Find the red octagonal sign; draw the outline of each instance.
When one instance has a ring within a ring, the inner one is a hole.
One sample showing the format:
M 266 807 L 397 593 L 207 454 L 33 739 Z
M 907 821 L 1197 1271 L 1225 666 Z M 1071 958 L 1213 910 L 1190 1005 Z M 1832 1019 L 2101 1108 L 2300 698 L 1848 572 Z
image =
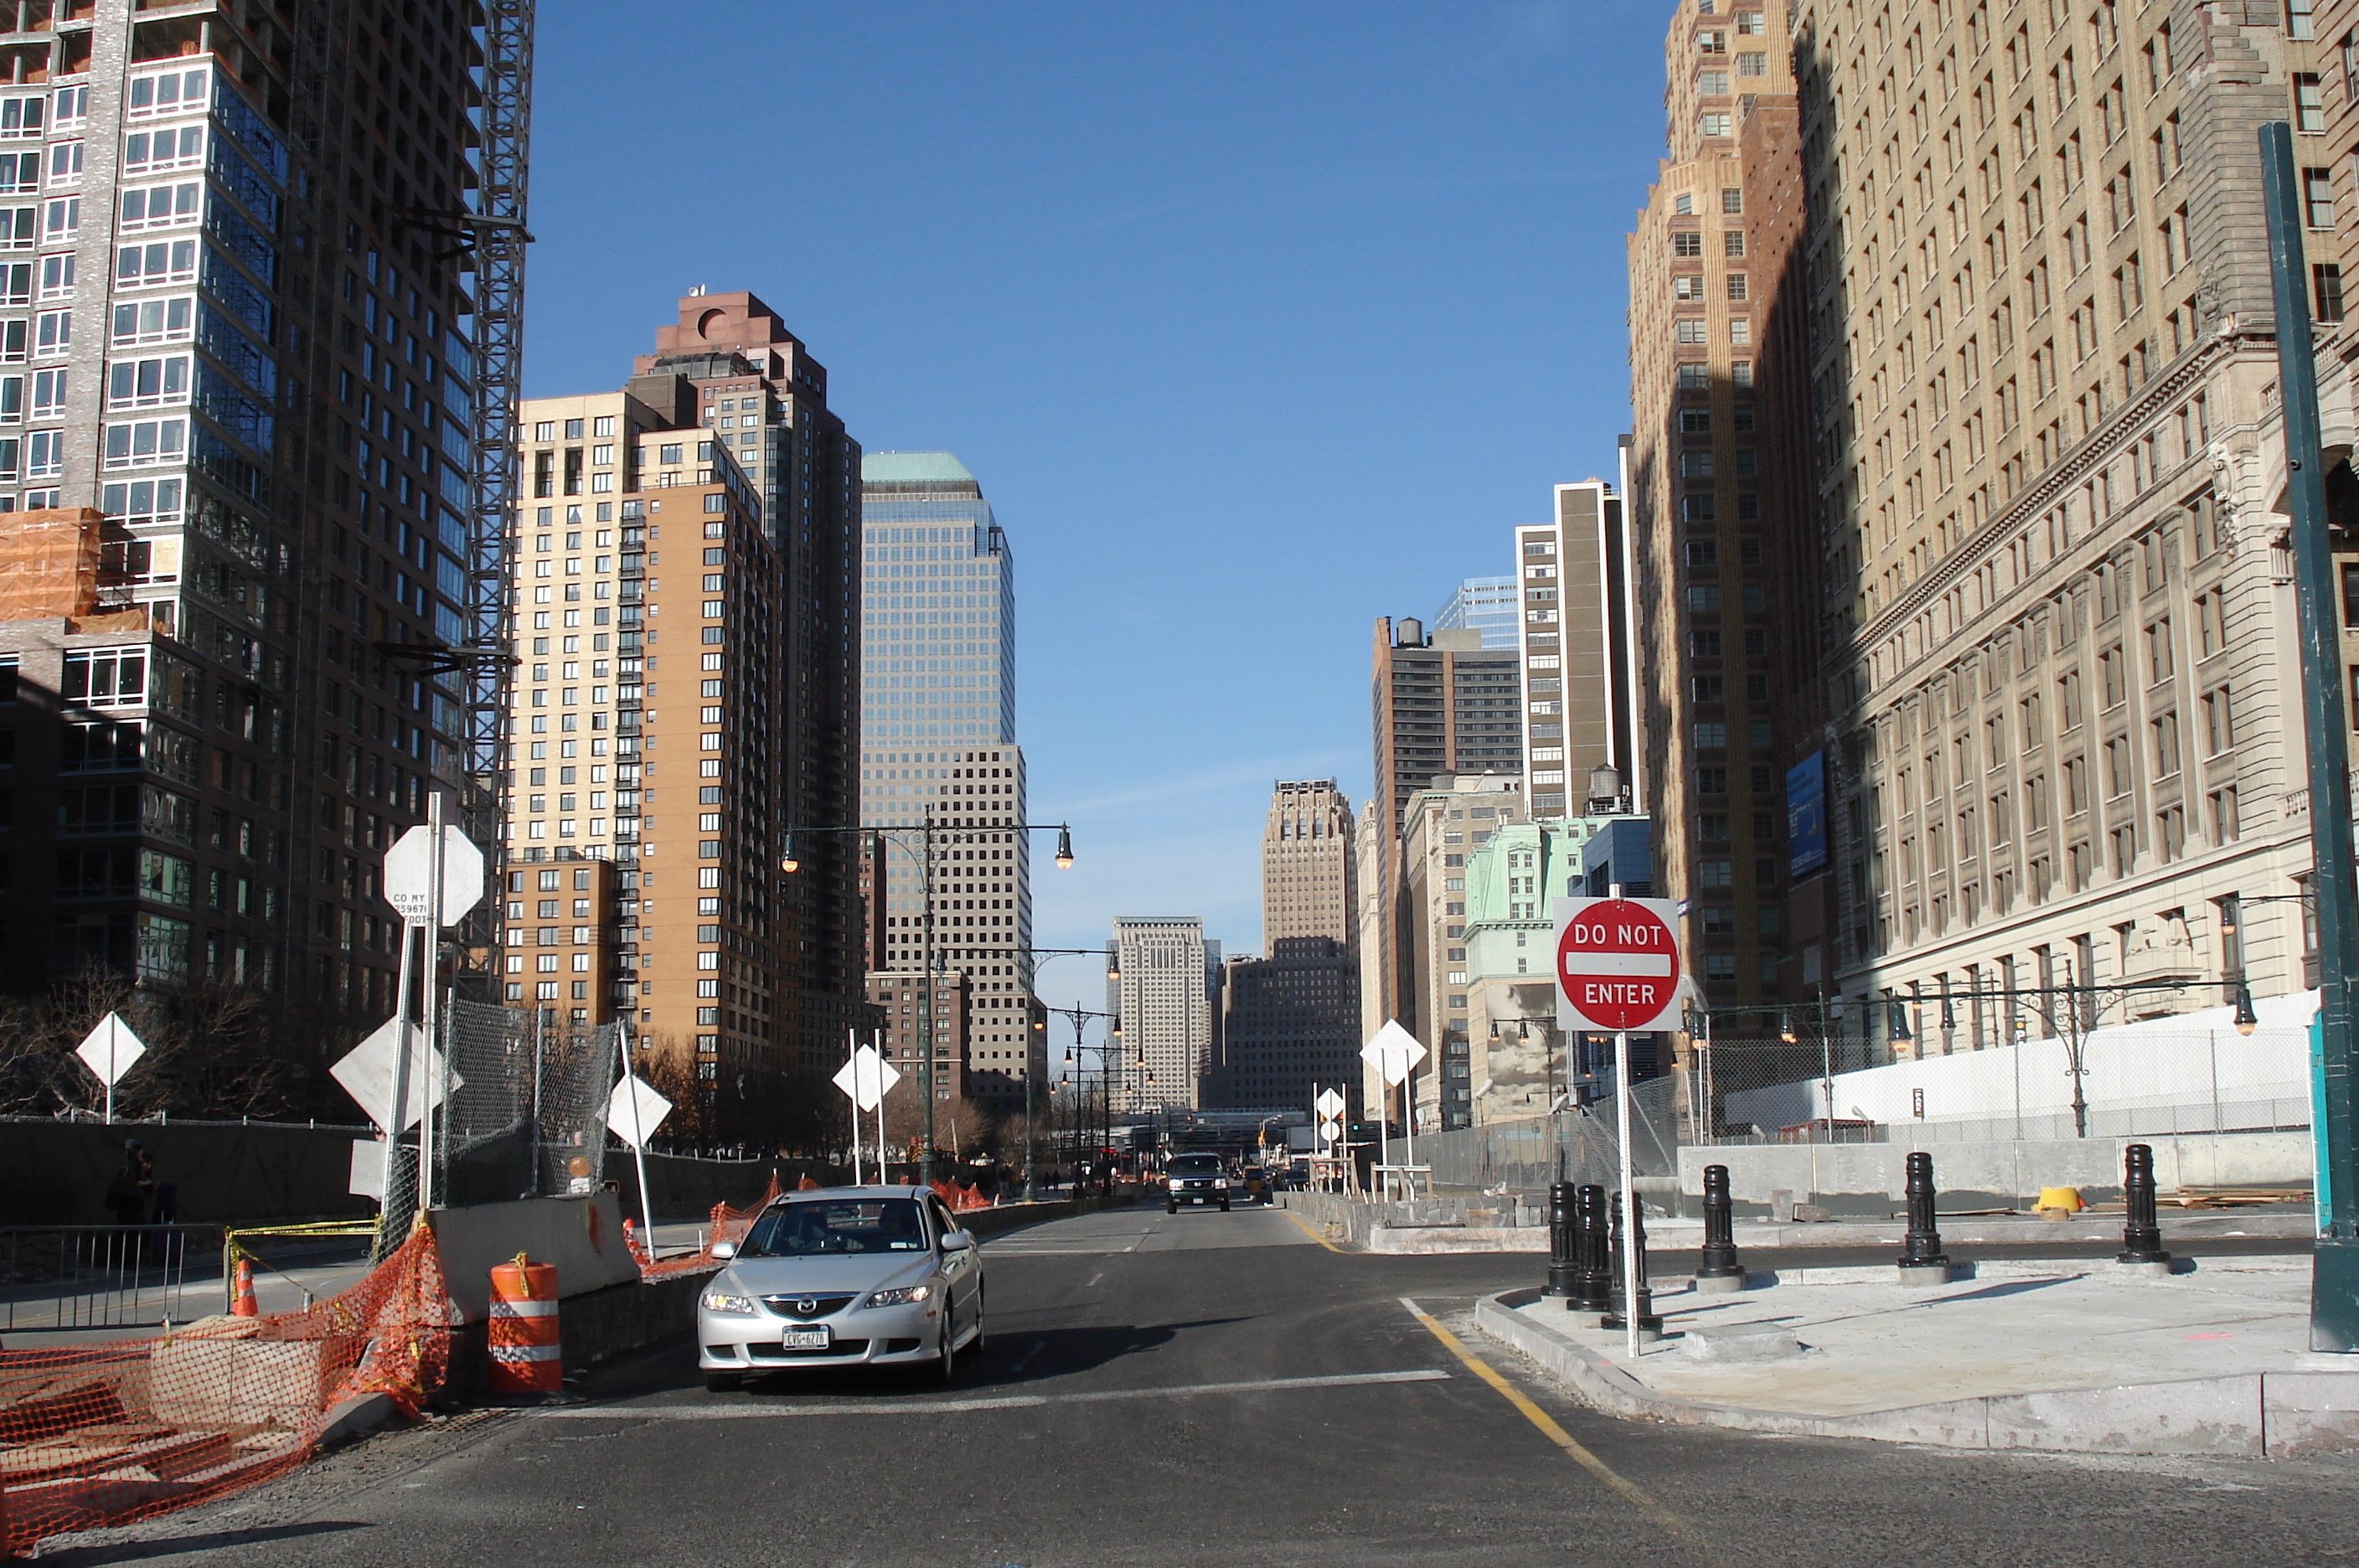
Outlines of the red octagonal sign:
M 1559 985 L 1572 1014 L 1591 1028 L 1608 1031 L 1647 1031 L 1669 1027 L 1679 991 L 1679 942 L 1669 920 L 1669 906 L 1660 900 L 1565 899 L 1560 906 L 1560 922 L 1557 947 Z

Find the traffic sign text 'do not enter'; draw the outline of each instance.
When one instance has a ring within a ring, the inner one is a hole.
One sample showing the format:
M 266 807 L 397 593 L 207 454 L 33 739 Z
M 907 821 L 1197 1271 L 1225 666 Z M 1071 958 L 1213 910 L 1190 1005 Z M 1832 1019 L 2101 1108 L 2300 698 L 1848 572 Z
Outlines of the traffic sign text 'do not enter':
M 1680 951 L 1667 907 L 1657 909 L 1658 900 L 1609 899 L 1569 899 L 1560 904 L 1557 954 L 1560 988 L 1571 1015 L 1584 1027 L 1601 1030 L 1643 1032 L 1666 1027 L 1679 996 Z

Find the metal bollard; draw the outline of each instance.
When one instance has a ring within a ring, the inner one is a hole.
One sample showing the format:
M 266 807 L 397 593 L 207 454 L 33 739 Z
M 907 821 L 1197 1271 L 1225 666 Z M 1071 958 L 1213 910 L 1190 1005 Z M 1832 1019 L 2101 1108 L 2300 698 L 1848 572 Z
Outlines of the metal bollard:
M 1599 1326 L 1610 1330 L 1625 1328 L 1627 1308 L 1623 1298 L 1624 1250 L 1625 1245 L 1636 1248 L 1636 1321 L 1641 1335 L 1659 1335 L 1663 1320 L 1652 1312 L 1651 1291 L 1647 1282 L 1643 1212 L 1630 1215 L 1625 1226 L 1619 1192 L 1612 1193 L 1612 1242 L 1610 1251 L 1611 1302 Z
M 1718 1164 L 1706 1166 L 1703 1175 L 1703 1240 L 1701 1262 L 1695 1277 L 1698 1293 L 1726 1293 L 1743 1290 L 1745 1276 L 1733 1236 L 1733 1210 L 1728 1167 Z
M 1904 1254 L 1897 1261 L 1902 1284 L 1940 1284 L 1948 1281 L 1951 1262 L 1943 1254 L 1935 1214 L 1936 1190 L 1932 1159 L 1929 1152 L 1910 1152 L 1906 1158 L 1906 1192 L 1908 1209 L 1908 1224 Z
M 1572 1247 L 1571 1292 L 1565 1301 L 1569 1312 L 1601 1314 L 1612 1309 L 1606 1192 L 1603 1185 L 1581 1185 L 1576 1190 Z
M 2122 1250 L 2117 1256 L 2118 1263 L 2141 1267 L 2141 1272 L 2168 1273 L 2171 1255 L 2162 1247 L 2157 1211 L 2157 1189 L 2151 1147 L 2141 1143 L 2128 1145 L 2125 1151 L 2125 1214 Z
M 1549 1189 L 1549 1224 L 1550 1235 L 1550 1258 L 1543 1297 L 1568 1297 L 1575 1294 L 1575 1192 L 1573 1184 L 1560 1181 L 1553 1182 Z

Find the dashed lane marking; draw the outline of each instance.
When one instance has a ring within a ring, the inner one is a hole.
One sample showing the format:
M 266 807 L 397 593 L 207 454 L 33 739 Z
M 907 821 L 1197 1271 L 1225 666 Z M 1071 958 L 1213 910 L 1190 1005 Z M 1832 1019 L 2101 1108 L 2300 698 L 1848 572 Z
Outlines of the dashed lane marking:
M 967 1399 L 911 1398 L 908 1399 L 798 1403 L 547 1407 L 516 1412 L 531 1419 L 675 1421 L 861 1415 L 932 1415 L 936 1414 L 1221 1394 L 1245 1394 L 1361 1386 L 1417 1383 L 1449 1379 L 1453 1376 L 1441 1368 L 1036 1395 L 991 1396 Z
M 1522 1416 L 1598 1480 L 1709 1564 L 1718 1563 L 1697 1530 L 1639 1486 L 1621 1475 L 1572 1436 L 1534 1401 L 1478 1356 L 1413 1299 L 1398 1298 L 1412 1316 L 1475 1376 L 1505 1398 Z

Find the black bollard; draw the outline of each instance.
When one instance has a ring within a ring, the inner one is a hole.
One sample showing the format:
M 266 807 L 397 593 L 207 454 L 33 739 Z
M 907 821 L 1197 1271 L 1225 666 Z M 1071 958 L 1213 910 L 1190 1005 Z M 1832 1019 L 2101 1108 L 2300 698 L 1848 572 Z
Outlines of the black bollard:
M 1906 1190 L 1908 1211 L 1908 1228 L 1905 1241 L 1905 1252 L 1897 1263 L 1907 1283 L 1908 1275 L 1939 1271 L 1945 1281 L 1951 1262 L 1942 1252 L 1940 1237 L 1936 1227 L 1935 1201 L 1936 1192 L 1932 1157 L 1925 1152 L 1910 1152 L 1906 1158 Z
M 1611 1303 L 1599 1326 L 1610 1330 L 1626 1328 L 1625 1292 L 1625 1246 L 1635 1247 L 1637 1324 L 1642 1333 L 1660 1334 L 1662 1318 L 1652 1312 L 1651 1291 L 1647 1284 L 1643 1212 L 1632 1214 L 1628 1226 L 1625 1225 L 1620 1192 L 1612 1194 Z
M 1576 1189 L 1573 1233 L 1571 1291 L 1566 1301 L 1568 1311 L 1602 1313 L 1612 1309 L 1606 1192 L 1602 1185 L 1582 1185 Z
M 1550 1259 L 1543 1297 L 1570 1297 L 1575 1293 L 1575 1192 L 1572 1184 L 1560 1181 L 1551 1183 L 1549 1193 L 1549 1224 L 1550 1234 Z
M 1733 1211 L 1728 1167 L 1718 1164 L 1706 1166 L 1703 1175 L 1703 1239 L 1701 1263 L 1696 1275 L 1699 1291 L 1712 1292 L 1741 1289 L 1745 1276 L 1733 1236 Z
M 2152 1149 L 2146 1144 L 2131 1144 L 2125 1149 L 2125 1216 L 2122 1250 L 2116 1259 L 2123 1264 L 2159 1264 L 2167 1266 L 2171 1255 L 2162 1248 L 2157 1212 L 2157 1186 L 2154 1172 Z

